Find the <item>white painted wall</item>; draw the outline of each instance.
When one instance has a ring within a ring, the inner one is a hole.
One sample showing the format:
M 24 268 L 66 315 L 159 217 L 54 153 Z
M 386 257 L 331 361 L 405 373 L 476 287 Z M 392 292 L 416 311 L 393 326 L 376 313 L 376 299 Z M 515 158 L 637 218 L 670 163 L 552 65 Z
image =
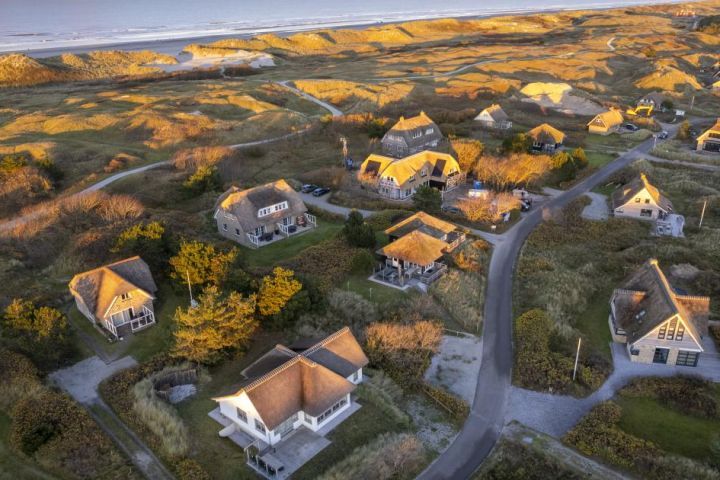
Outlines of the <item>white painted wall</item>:
M 617 207 L 614 212 L 615 216 L 648 220 L 654 220 L 658 218 L 658 214 L 660 211 L 668 213 L 657 204 L 647 190 L 642 190 L 628 202 L 624 205 Z M 652 210 L 652 215 L 649 217 L 640 216 L 642 210 L 645 209 Z

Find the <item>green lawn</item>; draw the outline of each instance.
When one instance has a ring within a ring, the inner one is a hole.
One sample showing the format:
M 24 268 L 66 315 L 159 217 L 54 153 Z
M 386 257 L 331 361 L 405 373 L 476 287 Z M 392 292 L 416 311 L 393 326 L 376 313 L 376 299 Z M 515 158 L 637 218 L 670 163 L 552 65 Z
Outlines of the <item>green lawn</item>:
M 379 284 L 371 281 L 364 277 L 358 276 L 350 276 L 343 284 L 337 286 L 361 295 L 365 298 L 376 303 L 381 304 L 393 301 L 400 299 L 407 298 L 411 293 Z
M 619 425 L 621 429 L 635 436 L 652 441 L 665 451 L 703 461 L 711 456 L 710 445 L 712 437 L 720 432 L 720 419 L 709 419 L 686 415 L 662 405 L 656 400 L 648 398 L 621 397 L 617 400 L 622 408 L 622 415 Z
M 318 227 L 306 233 L 276 242 L 256 250 L 247 248 L 243 250 L 250 266 L 272 266 L 297 255 L 305 249 L 322 241 L 334 235 L 342 229 L 342 224 L 329 222 L 322 220 L 318 220 Z
M 96 346 L 102 349 L 108 357 L 117 358 L 127 355 L 133 356 L 137 361 L 141 363 L 166 350 L 170 347 L 172 339 L 173 316 L 177 306 L 186 307 L 189 302 L 185 295 L 178 295 L 168 282 L 161 282 L 158 286 L 159 290 L 156 294 L 157 299 L 155 305 L 156 325 L 134 334 L 130 335 L 121 341 L 111 342 L 101 333 L 72 305 L 68 314 L 72 325 L 83 334 L 92 338 Z
M 586 153 L 588 161 L 590 167 L 599 168 L 609 163 L 617 158 L 616 156 L 608 153 L 591 151 Z
M 599 291 L 594 296 L 594 300 L 583 314 L 578 317 L 576 327 L 583 335 L 583 340 L 588 342 L 599 352 L 603 353 L 609 361 L 611 357 L 609 344 L 612 340 L 608 324 L 608 316 L 610 312 L 609 300 L 612 292 Z
M 13 453 L 8 446 L 8 438 L 11 420 L 8 416 L 0 411 L 0 480 L 12 480 L 37 479 L 50 480 L 58 478 L 45 472 L 31 460 L 22 457 Z

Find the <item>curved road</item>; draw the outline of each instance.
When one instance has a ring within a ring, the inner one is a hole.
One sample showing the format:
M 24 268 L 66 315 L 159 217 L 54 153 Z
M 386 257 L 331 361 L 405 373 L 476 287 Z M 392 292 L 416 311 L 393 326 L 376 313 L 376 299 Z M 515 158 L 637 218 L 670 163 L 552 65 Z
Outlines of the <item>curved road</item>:
M 418 478 L 424 480 L 449 479 L 469 479 L 493 448 L 503 429 L 505 418 L 505 410 L 510 384 L 513 361 L 512 328 L 512 300 L 514 267 L 521 249 L 529 234 L 545 219 L 604 181 L 608 177 L 627 166 L 638 157 L 646 154 L 653 148 L 653 139 L 650 138 L 583 180 L 570 189 L 551 199 L 540 208 L 531 212 L 510 230 L 501 236 L 494 249 L 489 266 L 484 313 L 485 319 L 483 334 L 483 355 L 474 399 L 469 416 L 459 434 L 450 445 Z

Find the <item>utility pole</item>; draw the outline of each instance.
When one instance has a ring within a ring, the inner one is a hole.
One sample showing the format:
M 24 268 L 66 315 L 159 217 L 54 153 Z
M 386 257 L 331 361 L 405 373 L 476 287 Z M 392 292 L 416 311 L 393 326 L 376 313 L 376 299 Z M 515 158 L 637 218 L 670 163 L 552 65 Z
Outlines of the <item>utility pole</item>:
M 582 337 L 578 338 L 578 342 L 576 356 L 574 365 L 573 376 L 573 381 L 575 381 L 578 364 L 580 348 L 581 346 L 581 338 Z
M 689 110 L 692 111 L 694 106 L 695 96 L 694 94 L 691 99 L 691 102 Z
M 702 210 L 698 228 L 701 228 L 703 221 L 707 203 L 707 198 L 704 202 Z
M 193 297 L 190 278 L 189 274 L 189 270 L 186 270 L 186 274 L 189 292 L 190 300 L 190 306 L 193 308 L 197 307 L 197 303 L 193 298 Z

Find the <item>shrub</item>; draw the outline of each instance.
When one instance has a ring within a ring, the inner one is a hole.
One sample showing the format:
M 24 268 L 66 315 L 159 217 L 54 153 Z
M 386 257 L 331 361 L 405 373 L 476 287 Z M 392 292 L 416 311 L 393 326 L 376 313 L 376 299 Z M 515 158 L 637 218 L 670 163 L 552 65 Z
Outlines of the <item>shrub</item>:
M 183 458 L 174 464 L 174 470 L 179 480 L 211 480 L 211 477 L 197 461 L 189 458 Z
M 216 167 L 212 166 L 201 166 L 196 169 L 194 173 L 189 176 L 183 184 L 183 186 L 190 194 L 198 194 L 220 190 L 221 182 Z
M 29 398 L 34 398 L 38 396 L 43 392 L 44 388 L 39 379 L 39 371 L 27 357 L 2 347 L 0 347 L 0 372 L 2 372 L 2 376 L 0 376 L 0 410 L 12 417 L 14 408 L 22 399 Z
M 442 199 L 440 191 L 427 185 L 422 185 L 416 189 L 416 191 L 412 198 L 414 207 L 418 210 L 431 214 L 440 212 L 442 201 Z
M 444 409 L 457 424 L 461 424 L 468 417 L 470 410 L 469 405 L 463 400 L 440 387 L 435 386 L 428 383 L 424 382 L 422 386 L 424 393 L 437 404 Z
M 691 128 L 689 121 L 686 120 L 681 123 L 679 128 L 676 134 L 676 138 L 683 141 L 688 140 L 692 137 L 690 132 Z
M 426 452 L 424 446 L 417 437 L 408 434 L 386 433 L 379 436 L 371 443 L 357 448 L 343 460 L 332 467 L 321 476 L 319 480 L 337 480 L 371 478 L 381 480 L 413 478 L 425 464 Z
M 348 242 L 351 246 L 363 248 L 373 248 L 376 242 L 375 233 L 372 227 L 365 222 L 363 216 L 356 210 L 352 210 L 346 220 L 342 232 Z
M 451 139 L 451 146 L 457 158 L 459 164 L 462 171 L 467 172 L 474 170 L 484 151 L 484 146 L 480 141 L 472 139 L 459 139 Z
M 283 267 L 275 267 L 271 275 L 264 276 L 259 291 L 258 310 L 261 315 L 268 316 L 277 315 L 284 309 L 287 304 L 302 288 L 302 283 L 296 279 L 292 270 L 281 268 Z
M 624 395 L 633 396 L 647 396 L 658 399 L 663 404 L 687 413 L 708 418 L 717 418 L 720 413 L 713 383 L 699 377 L 687 376 L 677 376 L 668 378 L 646 378 L 634 379 L 620 392 Z
M 385 230 L 406 217 L 411 213 L 405 210 L 399 210 L 392 209 L 388 210 L 384 210 L 374 213 L 365 220 L 375 230 Z
M 360 249 L 349 246 L 342 235 L 324 241 L 305 249 L 301 254 L 285 262 L 283 266 L 291 269 L 306 278 L 312 278 L 316 283 L 319 289 L 326 292 L 337 286 L 337 281 L 350 273 L 354 256 Z
M 377 262 L 375 256 L 370 252 L 366 250 L 361 250 L 353 254 L 350 269 L 351 273 L 359 275 L 369 275 L 373 270 Z
M 358 387 L 358 393 L 363 400 L 371 402 L 375 407 L 382 411 L 385 416 L 403 429 L 410 428 L 412 423 L 409 415 L 398 407 L 391 396 L 381 388 L 376 386 L 371 382 L 366 381 Z
M 518 153 L 522 153 L 527 152 L 532 144 L 531 138 L 525 133 L 518 133 L 510 137 L 503 140 L 501 149 L 503 153 L 507 154 Z
M 440 324 L 429 321 L 421 321 L 408 325 L 393 323 L 373 323 L 366 329 L 366 351 L 372 364 L 381 368 L 400 384 L 406 387 L 416 387 L 421 382 L 422 376 L 428 367 L 432 356 L 437 353 L 442 335 L 442 328 Z
M 156 221 L 151 222 L 145 222 L 136 224 L 122 231 L 116 240 L 112 252 L 120 254 L 124 256 L 141 255 L 146 262 L 150 265 L 151 269 L 157 271 L 164 271 L 170 256 L 172 247 L 172 240 L 163 223 Z
M 556 457 L 542 448 L 535 448 L 531 445 L 502 436 L 494 451 L 481 468 L 478 478 L 486 480 L 544 480 L 550 478 L 557 480 L 577 480 L 586 479 L 585 475 L 578 473 Z

